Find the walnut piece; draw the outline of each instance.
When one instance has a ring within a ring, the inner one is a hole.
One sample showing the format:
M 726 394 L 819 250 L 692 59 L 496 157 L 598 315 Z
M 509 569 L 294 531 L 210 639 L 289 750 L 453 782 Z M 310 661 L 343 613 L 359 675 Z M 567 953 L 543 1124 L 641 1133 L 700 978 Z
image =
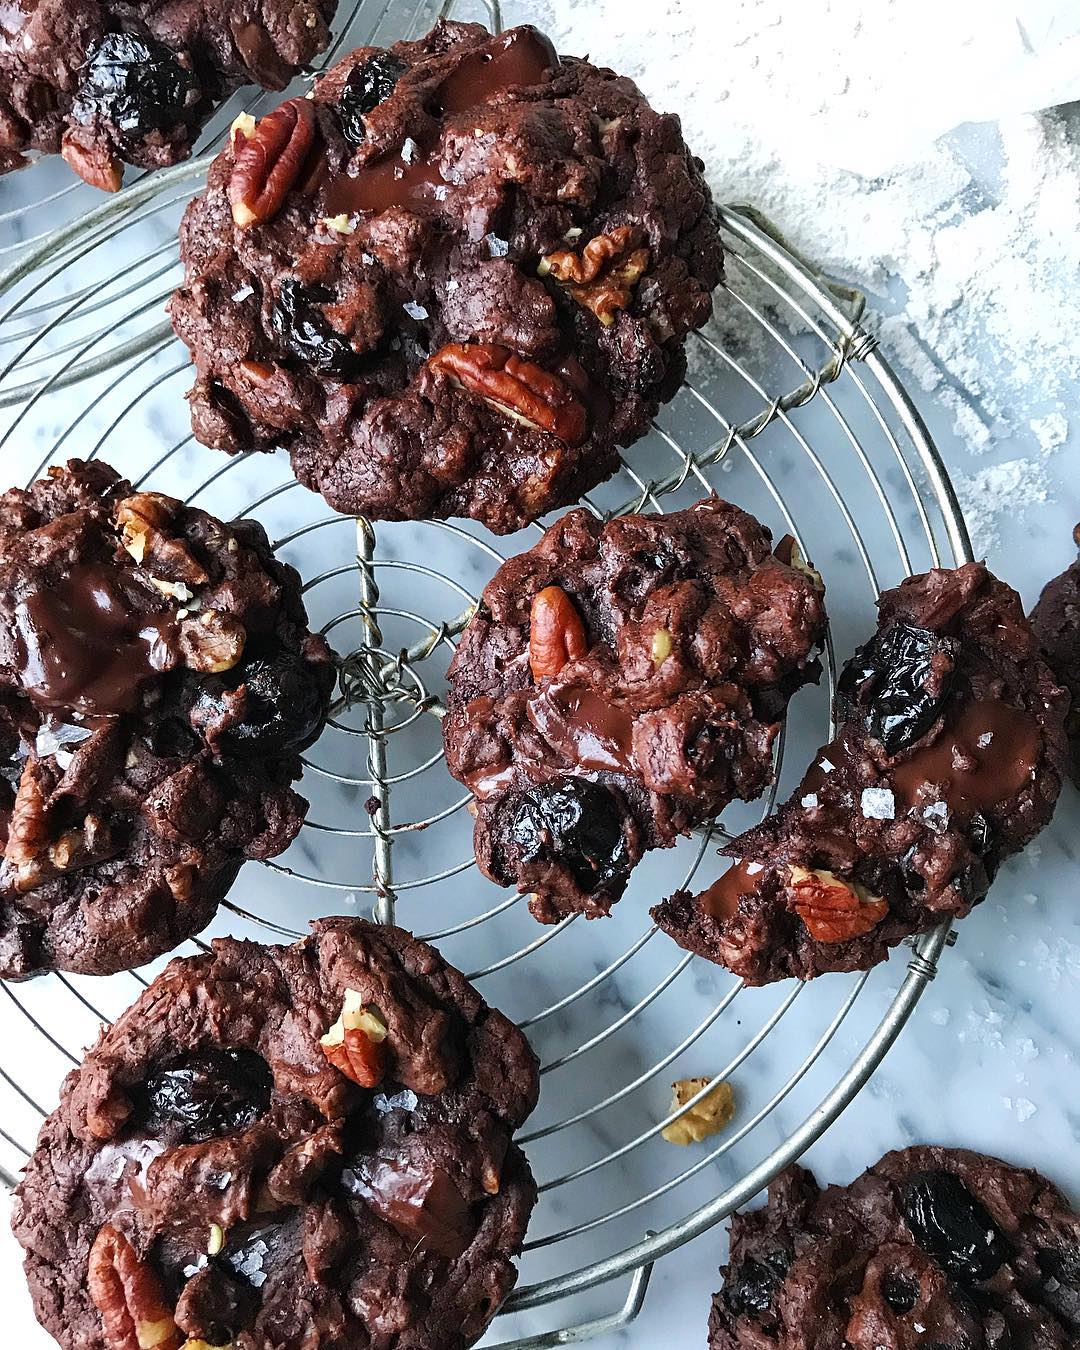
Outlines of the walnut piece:
M 590 240 L 580 254 L 567 250 L 559 250 L 543 257 L 538 267 L 539 276 L 550 275 L 565 286 L 572 297 L 592 312 L 604 326 L 612 326 L 619 311 L 627 308 L 631 302 L 633 289 L 648 267 L 650 255 L 648 247 L 638 247 L 639 233 L 633 226 L 620 226 Z
M 159 493 L 137 493 L 120 501 L 116 507 L 116 522 L 121 531 L 123 546 L 136 563 L 150 571 L 163 574 L 166 584 L 181 583 L 187 587 L 205 584 L 209 579 L 207 572 L 190 552 L 186 542 L 171 535 L 177 503 L 172 499 Z M 155 580 L 154 584 L 161 588 L 161 584 Z
M 102 1316 L 103 1338 L 108 1350 L 180 1350 L 184 1340 L 165 1301 L 162 1286 L 154 1271 L 139 1258 L 129 1240 L 112 1225 L 106 1224 L 99 1231 L 90 1251 L 87 1274 L 87 1286 L 92 1300 Z
M 860 882 L 845 880 L 824 869 L 810 870 L 793 864 L 789 869 L 789 883 L 793 896 L 793 907 L 814 939 L 824 943 L 840 942 L 869 933 L 885 916 L 889 909 L 888 902 L 872 894 Z
M 382 1080 L 385 1070 L 387 1026 L 375 1009 L 365 1006 L 359 993 L 352 989 L 346 989 L 341 1013 L 337 1020 L 320 1040 L 320 1045 L 329 1062 L 342 1073 L 360 1086 L 370 1088 L 376 1087 Z
M 229 614 L 211 608 L 202 611 L 195 617 L 185 619 L 180 627 L 179 643 L 185 664 L 198 673 L 220 673 L 231 669 L 240 661 L 245 645 L 246 633 L 242 624 Z
M 683 1145 L 698 1142 L 718 1133 L 732 1120 L 735 1112 L 734 1094 L 730 1083 L 722 1080 L 698 1102 L 663 1129 L 662 1136 L 668 1142 Z M 679 1110 L 707 1086 L 710 1080 L 704 1076 L 677 1080 L 672 1085 L 672 1098 L 670 1113 Z

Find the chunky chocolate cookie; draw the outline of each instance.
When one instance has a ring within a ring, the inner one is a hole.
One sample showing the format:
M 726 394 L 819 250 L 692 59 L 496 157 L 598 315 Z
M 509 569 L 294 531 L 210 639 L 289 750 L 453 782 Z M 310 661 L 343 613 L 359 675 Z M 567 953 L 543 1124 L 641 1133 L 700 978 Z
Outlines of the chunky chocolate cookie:
M 1073 779 L 1080 785 L 1080 559 L 1063 573 L 1047 584 L 1031 614 L 1031 622 L 1045 658 L 1055 676 L 1071 695 L 1072 703 L 1067 721 L 1067 728 L 1071 753 L 1069 767 Z M 1073 531 L 1076 542 L 1080 546 L 1080 525 Z
M 187 278 L 169 306 L 174 327 L 193 354 L 198 376 L 190 397 L 196 437 L 230 453 L 288 446 L 297 477 L 338 509 L 388 520 L 471 515 L 499 533 L 512 531 L 606 479 L 617 467 L 617 448 L 634 442 L 683 379 L 685 336 L 707 320 L 722 267 L 717 221 L 700 167 L 683 143 L 677 117 L 655 114 L 631 82 L 576 58 L 557 56 L 547 39 L 527 25 L 494 38 L 479 25 L 441 22 L 420 41 L 354 51 L 315 84 L 313 99 L 295 99 L 236 135 L 211 168 L 207 191 L 188 207 L 180 233 Z
M 449 670 L 448 714 L 444 722 L 447 766 L 476 796 L 475 852 L 481 869 L 494 880 L 533 892 L 532 912 L 545 923 L 579 910 L 591 918 L 607 913 L 624 890 L 630 870 L 647 849 L 670 846 L 694 825 L 714 818 L 733 798 L 755 799 L 772 780 L 771 748 L 790 696 L 819 670 L 814 654 L 825 630 L 821 579 L 796 553 L 799 571 L 771 552 L 769 531 L 734 505 L 712 498 L 668 516 L 627 515 L 603 525 L 584 509 L 567 513 L 531 550 L 504 563 L 483 593 L 481 609 L 464 633 Z M 790 537 L 777 552 L 792 559 Z
M 727 966 L 750 984 L 868 968 L 886 958 L 888 949 L 948 918 L 961 918 L 983 899 L 1000 864 L 1034 837 L 1050 819 L 1058 795 L 1065 756 L 1064 718 L 1067 699 L 1043 661 L 1017 595 L 978 563 L 910 578 L 879 598 L 879 630 L 847 663 L 837 685 L 838 739 L 822 749 L 794 795 L 777 813 L 723 850 L 739 861 L 700 896 L 680 891 L 652 911 L 659 925 L 687 949 Z
M 121 185 L 122 161 L 148 169 L 186 159 L 201 128 L 216 106 L 243 84 L 256 83 L 279 91 L 327 42 L 336 0 L 241 0 L 239 6 L 218 0 L 177 0 L 165 5 L 139 0 L 5 0 L 0 6 L 0 173 L 24 164 L 26 150 L 61 154 L 76 173 L 93 186 L 114 192 Z
M 289 785 L 302 773 L 298 752 L 314 740 L 324 723 L 335 672 L 326 641 L 308 631 L 296 571 L 274 559 L 262 527 L 249 519 L 226 524 L 166 496 L 136 491 L 105 464 L 73 461 L 25 490 L 12 489 L 0 501 L 0 977 L 22 977 L 50 967 L 100 974 L 133 967 L 161 954 L 206 926 L 244 860 L 280 854 L 299 830 L 307 804 Z
M 430 947 L 399 930 L 341 918 L 315 922 L 313 936 L 288 948 L 217 939 L 207 955 L 173 961 L 69 1075 L 18 1188 L 13 1217 L 38 1318 L 60 1344 L 73 1350 L 202 1350 L 227 1344 L 235 1350 L 310 1350 L 372 1347 L 456 1350 L 477 1340 L 516 1279 L 514 1264 L 537 1193 L 527 1163 L 510 1138 L 538 1100 L 538 1064 L 523 1035 Z
M 849 1186 L 820 1189 L 809 1172 L 793 1166 L 770 1187 L 767 1207 L 732 1218 L 730 1265 L 721 1270 L 725 1286 L 714 1297 L 709 1324 L 709 1350 L 1021 1350 L 1073 1350 L 1080 1342 L 1080 1216 L 1041 1174 L 968 1151 L 931 1147 L 915 1147 L 888 1154 Z

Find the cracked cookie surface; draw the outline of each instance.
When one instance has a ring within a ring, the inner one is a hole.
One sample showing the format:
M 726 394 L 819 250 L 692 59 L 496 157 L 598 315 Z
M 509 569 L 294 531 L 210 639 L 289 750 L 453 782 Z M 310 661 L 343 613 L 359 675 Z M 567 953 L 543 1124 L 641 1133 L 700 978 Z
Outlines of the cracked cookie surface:
M 251 83 L 282 90 L 306 63 L 327 45 L 335 0 L 243 0 L 227 6 L 220 0 L 173 0 L 165 5 L 111 0 L 9 0 L 0 7 L 0 172 L 22 166 L 26 151 L 62 154 L 74 171 L 94 186 L 113 192 L 120 187 L 123 161 L 150 170 L 184 159 L 212 111 L 240 86 Z
M 250 519 L 224 523 L 162 494 L 136 491 L 106 465 L 73 461 L 26 488 L 0 496 L 0 837 L 0 977 L 17 978 L 51 968 L 100 974 L 133 967 L 160 955 L 207 925 L 245 858 L 267 858 L 284 851 L 299 830 L 307 805 L 290 785 L 302 773 L 299 752 L 317 737 L 326 716 L 335 671 L 328 645 L 308 629 L 297 573 L 274 558 L 262 527 Z
M 478 25 L 442 21 L 420 41 L 354 51 L 315 84 L 312 100 L 295 100 L 238 134 L 211 167 L 207 191 L 188 207 L 180 233 L 186 280 L 169 305 L 173 326 L 192 352 L 198 378 L 189 396 L 195 434 L 204 443 L 233 453 L 287 446 L 296 476 L 339 510 L 386 519 L 473 516 L 498 533 L 512 531 L 580 495 L 615 472 L 618 447 L 634 443 L 683 378 L 685 336 L 706 322 L 723 265 L 717 220 L 700 167 L 683 144 L 678 118 L 653 111 L 631 81 L 572 57 L 558 57 L 544 36 L 527 25 L 494 37 Z
M 1068 690 L 1072 700 L 1067 722 L 1070 750 L 1069 770 L 1074 781 L 1080 786 L 1080 559 L 1045 586 L 1031 615 L 1031 622 L 1045 659 L 1061 684 Z M 1080 524 L 1074 531 L 1074 538 L 1080 546 Z
M 725 1286 L 714 1296 L 709 1325 L 709 1350 L 925 1350 L 1004 1350 L 1008 1347 L 1069 1350 L 1080 1342 L 1080 1218 L 1059 1190 L 1038 1173 L 966 1150 L 919 1146 L 888 1154 L 850 1185 L 820 1188 L 807 1170 L 793 1166 L 770 1186 L 768 1206 L 732 1217 L 730 1264 L 721 1270 Z
M 537 1103 L 539 1067 L 524 1036 L 431 948 L 399 929 L 340 918 L 316 921 L 312 937 L 286 948 L 220 938 L 205 955 L 173 961 L 69 1075 L 18 1189 L 13 1218 L 39 1320 L 63 1347 L 118 1350 L 117 1328 L 142 1323 L 155 1329 L 138 1344 L 177 1347 L 228 1344 L 238 1350 L 314 1350 L 344 1346 L 460 1350 L 477 1340 L 511 1287 L 536 1188 L 523 1155 L 510 1137 Z
M 533 549 L 504 563 L 483 593 L 481 610 L 465 630 L 450 668 L 444 735 L 448 768 L 476 797 L 475 847 L 479 866 L 491 879 L 534 893 L 531 910 L 544 923 L 572 914 L 604 915 L 622 894 L 632 868 L 647 849 L 670 846 L 694 825 L 712 819 L 734 798 L 752 800 L 772 781 L 771 749 L 790 696 L 819 670 L 815 656 L 825 625 L 821 578 L 800 560 L 801 572 L 775 555 L 767 529 L 734 505 L 712 498 L 666 516 L 626 515 L 603 525 L 582 508 L 566 514 Z M 776 550 L 791 559 L 789 538 Z
M 984 898 L 1001 863 L 1028 843 L 1049 821 L 1058 796 L 1066 750 L 1064 728 L 1067 697 L 1042 659 L 1017 594 L 978 563 L 913 577 L 880 596 L 878 633 L 849 660 L 837 683 L 838 738 L 819 752 L 799 787 L 776 813 L 722 850 L 737 860 L 717 882 L 697 896 L 682 890 L 651 911 L 658 924 L 685 948 L 726 966 L 751 984 L 871 968 L 906 938 L 967 914 Z

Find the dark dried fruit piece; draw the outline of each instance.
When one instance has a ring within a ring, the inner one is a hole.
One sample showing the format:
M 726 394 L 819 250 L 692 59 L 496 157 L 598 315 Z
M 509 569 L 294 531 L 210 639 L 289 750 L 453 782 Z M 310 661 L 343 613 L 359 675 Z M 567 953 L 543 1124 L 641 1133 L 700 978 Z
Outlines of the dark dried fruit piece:
M 256 657 L 233 669 L 226 678 L 211 677 L 203 681 L 191 713 L 191 721 L 217 752 L 254 757 L 302 749 L 315 737 L 327 714 L 321 693 L 298 656 L 283 651 L 268 657 Z
M 544 858 L 566 867 L 583 890 L 593 892 L 627 873 L 630 865 L 618 805 L 610 791 L 589 779 L 559 779 L 537 787 L 524 794 L 516 810 L 511 829 L 512 840 L 521 850 L 522 861 L 527 863 Z
M 146 1083 L 144 1108 L 139 1112 L 141 1128 L 151 1135 L 171 1134 L 179 1131 L 186 1142 L 203 1142 L 218 1135 L 243 1130 L 263 1114 L 269 1105 L 272 1080 L 268 1067 L 261 1057 L 251 1051 L 214 1049 L 197 1052 L 153 1075 Z
M 350 73 L 338 106 L 338 117 L 343 134 L 353 145 L 358 145 L 365 139 L 366 131 L 362 118 L 390 95 L 407 66 L 387 52 L 375 54 Z
M 72 116 L 77 122 L 89 123 L 97 116 L 124 132 L 141 135 L 148 131 L 167 129 L 180 123 L 193 121 L 203 93 L 195 73 L 181 65 L 173 52 L 152 38 L 121 32 L 109 32 L 91 48 L 72 106 Z
M 847 721 L 862 721 L 870 735 L 892 756 L 913 743 L 931 728 L 951 687 L 957 643 L 930 631 L 898 622 L 881 630 L 859 650 L 844 667 L 837 685 L 838 716 Z
M 272 319 L 274 328 L 291 354 L 313 370 L 347 379 L 354 377 L 359 372 L 359 358 L 346 339 L 336 332 L 324 314 L 316 306 L 334 301 L 333 293 L 326 287 L 318 284 L 305 288 L 295 278 L 287 278 L 280 285 Z
M 893 1311 L 903 1315 L 911 1311 L 917 1303 L 919 1295 L 919 1284 L 910 1276 L 902 1272 L 891 1271 L 886 1274 L 882 1284 L 882 1292 L 886 1302 Z
M 902 1200 L 904 1217 L 916 1243 L 952 1277 L 968 1284 L 980 1283 L 991 1278 L 1009 1255 L 1008 1242 L 986 1209 L 957 1176 L 949 1171 L 916 1173 L 905 1184 Z
M 749 1258 L 727 1277 L 724 1296 L 732 1312 L 737 1316 L 746 1314 L 759 1315 L 769 1310 L 788 1269 L 789 1257 L 780 1251 L 768 1254 L 761 1260 Z

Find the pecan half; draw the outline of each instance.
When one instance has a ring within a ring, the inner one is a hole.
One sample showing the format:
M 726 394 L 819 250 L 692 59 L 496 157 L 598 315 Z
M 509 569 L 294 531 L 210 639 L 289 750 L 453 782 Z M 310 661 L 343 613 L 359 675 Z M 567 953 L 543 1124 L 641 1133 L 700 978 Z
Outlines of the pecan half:
M 50 873 L 47 860 L 50 841 L 44 794 L 38 778 L 38 762 L 30 755 L 24 764 L 14 800 L 4 853 L 4 858 L 11 871 L 15 891 L 24 893 L 39 885 Z
M 288 193 L 305 175 L 316 134 L 315 110 L 311 100 L 301 97 L 288 100 L 258 122 L 250 135 L 237 134 L 233 136 L 234 163 L 228 187 L 228 196 L 234 221 L 242 229 L 271 220 L 282 207 Z
M 575 300 L 589 309 L 606 326 L 613 326 L 617 312 L 627 308 L 632 298 L 632 290 L 648 267 L 650 252 L 647 247 L 633 247 L 639 235 L 634 226 L 620 226 L 590 240 L 580 254 L 567 250 L 556 251 L 542 258 L 538 267 L 539 276 L 550 275 L 565 286 Z
M 450 343 L 440 349 L 427 362 L 431 369 L 449 376 L 470 392 L 477 394 L 500 411 L 530 427 L 550 432 L 568 445 L 578 445 L 588 434 L 588 415 L 585 406 L 561 378 L 536 364 L 525 360 L 507 348 L 496 344 L 468 343 Z
M 180 1350 L 184 1340 L 165 1301 L 161 1283 L 152 1269 L 140 1259 L 128 1239 L 110 1224 L 99 1231 L 90 1251 L 87 1276 L 89 1295 L 102 1316 L 104 1340 L 108 1350 Z
M 123 168 L 121 161 L 98 142 L 90 139 L 84 141 L 79 128 L 68 128 L 63 135 L 61 143 L 61 155 L 76 174 L 91 186 L 110 193 L 118 192 L 122 184 Z
M 789 876 L 794 908 L 814 939 L 824 943 L 836 943 L 867 934 L 885 917 L 889 907 L 886 901 L 871 895 L 860 883 L 845 881 L 829 871 L 820 869 L 811 870 L 798 866 L 790 866 Z
M 203 585 L 209 580 L 208 574 L 191 553 L 186 542 L 173 536 L 171 532 L 176 502 L 162 494 L 146 492 L 135 494 L 120 501 L 116 507 L 116 520 L 121 532 L 123 546 L 136 563 L 163 574 L 170 581 L 178 580 L 188 586 Z
M 533 598 L 530 615 L 529 661 L 534 680 L 556 675 L 568 662 L 582 658 L 587 655 L 589 648 L 584 624 L 575 606 L 563 589 L 554 585 L 542 589 Z
M 201 611 L 197 617 L 184 620 L 180 627 L 179 644 L 187 668 L 202 673 L 220 673 L 235 667 L 243 653 L 247 634 L 242 624 L 231 615 L 211 608 Z
M 347 1077 L 361 1086 L 373 1088 L 381 1082 L 385 1071 L 387 1026 L 375 1010 L 363 1004 L 361 995 L 356 990 L 346 989 L 341 1013 L 337 1020 L 320 1040 L 320 1045 L 329 1062 Z

